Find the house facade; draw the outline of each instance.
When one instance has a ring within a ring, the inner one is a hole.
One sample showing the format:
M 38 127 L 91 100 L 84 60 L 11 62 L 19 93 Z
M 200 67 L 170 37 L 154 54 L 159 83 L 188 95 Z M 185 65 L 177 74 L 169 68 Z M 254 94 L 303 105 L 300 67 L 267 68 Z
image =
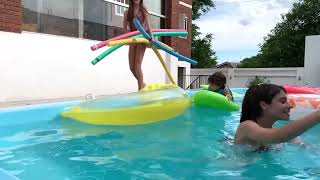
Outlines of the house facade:
M 114 37 L 123 33 L 122 27 L 123 15 L 129 4 L 129 0 L 2 0 L 0 3 L 0 31 L 20 33 L 25 32 L 32 32 L 57 35 L 61 36 L 81 38 L 100 41 Z M 180 29 L 184 29 L 191 33 L 192 23 L 192 0 L 144 0 L 144 4 L 150 12 L 152 28 Z M 169 37 L 163 38 L 163 41 L 185 56 L 191 57 L 191 42 L 192 38 L 190 34 L 187 38 L 175 37 Z
M 0 0 L 0 46 L 1 52 L 0 80 L 4 82 L 0 102 L 23 101 L 47 99 L 72 98 L 81 97 L 91 93 L 97 96 L 115 94 L 136 91 L 136 83 L 128 67 L 128 47 L 125 46 L 111 54 L 96 66 L 90 65 L 92 60 L 108 48 L 106 47 L 92 52 L 89 47 L 101 41 L 123 34 L 122 26 L 123 14 L 128 6 L 129 0 Z M 151 28 L 184 29 L 189 32 L 188 37 L 165 37 L 159 39 L 175 49 L 179 53 L 187 57 L 191 57 L 192 0 L 144 0 L 145 5 L 149 11 L 151 18 Z M 143 71 L 147 83 L 160 82 L 170 82 L 157 58 L 150 49 L 146 50 L 143 65 Z M 190 65 L 171 56 L 161 51 L 173 76 L 178 80 L 178 74 L 190 72 Z

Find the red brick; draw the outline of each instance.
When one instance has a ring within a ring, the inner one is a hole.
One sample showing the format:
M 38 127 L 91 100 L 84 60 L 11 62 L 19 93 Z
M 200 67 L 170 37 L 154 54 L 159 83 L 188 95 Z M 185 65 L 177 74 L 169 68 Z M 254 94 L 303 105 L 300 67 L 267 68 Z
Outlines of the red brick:
M 0 14 L 10 14 L 11 15 L 20 16 L 21 12 L 21 10 L 17 11 L 13 11 L 8 9 L 0 9 Z
M 8 23 L 20 25 L 21 23 L 22 22 L 18 19 L 20 18 L 10 19 L 5 17 L 3 20 L 3 22 Z
M 14 2 L 11 0 L 0 0 L 0 3 L 3 4 L 8 5 L 12 5 L 12 7 Z
M 13 28 L 5 27 L 5 31 L 19 33 L 21 33 L 21 29 L 19 28 Z
M 21 33 L 22 18 L 21 1 L 22 0 L 0 0 L 0 31 L 5 31 Z
M 5 5 L 5 9 L 12 10 L 13 11 L 17 11 L 15 12 L 20 11 L 20 8 L 18 7 L 13 6 L 9 5 Z
M 10 23 L 6 23 L 5 26 L 5 28 L 11 29 L 19 29 L 20 27 L 20 25 L 12 24 Z M 17 30 L 15 30 L 15 31 L 16 31 Z
M 22 8 L 21 7 L 21 2 L 16 3 L 18 2 L 14 2 L 14 5 L 13 6 Z
M 5 19 L 10 20 L 15 20 L 19 18 L 19 16 L 17 16 L 9 14 L 5 14 L 4 17 Z
M 172 47 L 178 52 L 183 55 L 189 57 L 191 56 L 191 44 L 192 38 L 191 40 L 192 29 L 192 25 L 191 27 L 192 21 L 192 9 L 181 5 L 180 6 L 179 1 L 171 0 L 173 1 L 168 1 L 167 8 L 166 6 L 167 12 L 166 11 L 167 16 L 166 21 L 167 27 L 165 28 L 170 28 L 174 29 L 178 28 L 178 18 L 179 14 L 186 14 L 188 18 L 188 33 L 189 33 L 187 38 L 172 37 L 166 38 L 166 43 L 170 45 Z M 192 0 L 183 0 L 182 2 L 192 5 Z

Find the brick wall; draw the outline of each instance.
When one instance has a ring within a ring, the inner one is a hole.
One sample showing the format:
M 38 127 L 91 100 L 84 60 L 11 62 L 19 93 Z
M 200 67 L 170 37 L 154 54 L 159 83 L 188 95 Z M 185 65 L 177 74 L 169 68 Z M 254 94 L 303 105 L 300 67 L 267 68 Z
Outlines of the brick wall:
M 178 28 L 178 24 L 179 14 L 185 14 L 188 18 L 188 38 L 172 37 L 170 37 L 166 38 L 166 43 L 176 50 L 176 51 L 185 56 L 190 57 L 191 57 L 191 52 L 192 32 L 192 9 L 183 5 L 179 4 L 179 1 L 183 2 L 189 5 L 192 5 L 192 0 L 170 0 L 172 1 L 167 1 L 167 10 L 166 14 L 167 16 L 166 23 L 166 27 L 169 28 L 176 29 Z
M 14 32 L 19 33 L 21 32 L 22 17 L 21 10 L 21 0 L 0 0 L 0 31 Z

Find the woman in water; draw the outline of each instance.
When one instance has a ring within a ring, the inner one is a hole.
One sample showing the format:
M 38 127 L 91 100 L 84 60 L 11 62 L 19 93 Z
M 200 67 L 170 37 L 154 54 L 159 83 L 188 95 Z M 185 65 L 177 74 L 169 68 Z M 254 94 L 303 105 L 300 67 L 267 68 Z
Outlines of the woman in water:
M 235 144 L 245 144 L 250 145 L 256 149 L 261 150 L 266 150 L 270 145 L 289 141 L 300 135 L 320 122 L 320 110 L 309 114 L 290 123 L 282 127 L 278 128 L 273 127 L 274 123 L 279 120 L 289 120 L 291 106 L 287 100 L 286 90 L 280 86 L 272 84 L 263 84 L 250 87 L 246 93 L 243 101 L 240 122 L 236 132 L 235 139 Z

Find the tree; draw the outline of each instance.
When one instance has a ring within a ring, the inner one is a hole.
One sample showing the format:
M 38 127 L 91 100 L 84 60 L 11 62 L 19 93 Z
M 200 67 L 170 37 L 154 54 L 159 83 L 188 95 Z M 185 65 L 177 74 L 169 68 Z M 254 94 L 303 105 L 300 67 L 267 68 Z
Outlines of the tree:
M 258 54 L 258 55 L 250 57 L 251 58 L 246 58 L 242 60 L 238 66 L 240 68 L 252 68 L 263 67 L 263 63 L 262 65 L 259 60 L 260 58 L 260 54 Z
M 255 57 L 250 57 L 253 59 L 250 63 L 258 65 L 258 66 L 263 65 L 263 67 L 300 67 L 304 66 L 305 38 L 306 36 L 311 35 L 316 35 L 320 34 L 320 5 L 319 0 L 300 0 L 298 3 L 294 3 L 293 7 L 287 14 L 282 16 L 282 22 L 278 23 L 272 31 L 265 37 L 263 42 L 260 46 L 259 54 Z M 248 62 L 247 60 L 243 62 Z
M 192 59 L 194 59 L 198 61 L 198 65 L 194 65 L 191 67 L 200 68 L 209 68 L 216 64 L 217 56 L 216 58 L 215 51 L 212 49 L 211 44 L 213 39 L 213 35 L 210 33 L 201 38 L 202 33 L 199 32 L 200 28 L 194 24 L 192 24 L 192 51 L 191 55 Z M 199 18 L 202 15 L 210 10 L 210 8 L 214 7 L 214 4 L 212 0 L 193 0 L 192 3 L 192 13 L 193 11 L 192 19 L 195 20 Z
M 211 49 L 211 45 L 213 37 L 212 38 L 212 34 L 206 34 L 204 38 L 200 38 L 193 41 L 192 50 L 192 58 L 197 60 L 198 62 L 198 64 L 192 66 L 192 67 L 197 68 L 209 68 L 217 64 L 216 59 L 217 61 L 214 50 Z
M 214 7 L 214 2 L 211 0 L 193 0 L 192 3 L 192 20 L 194 20 L 198 19 L 201 15 L 205 14 L 205 13 L 210 11 L 211 10 L 209 9 Z

